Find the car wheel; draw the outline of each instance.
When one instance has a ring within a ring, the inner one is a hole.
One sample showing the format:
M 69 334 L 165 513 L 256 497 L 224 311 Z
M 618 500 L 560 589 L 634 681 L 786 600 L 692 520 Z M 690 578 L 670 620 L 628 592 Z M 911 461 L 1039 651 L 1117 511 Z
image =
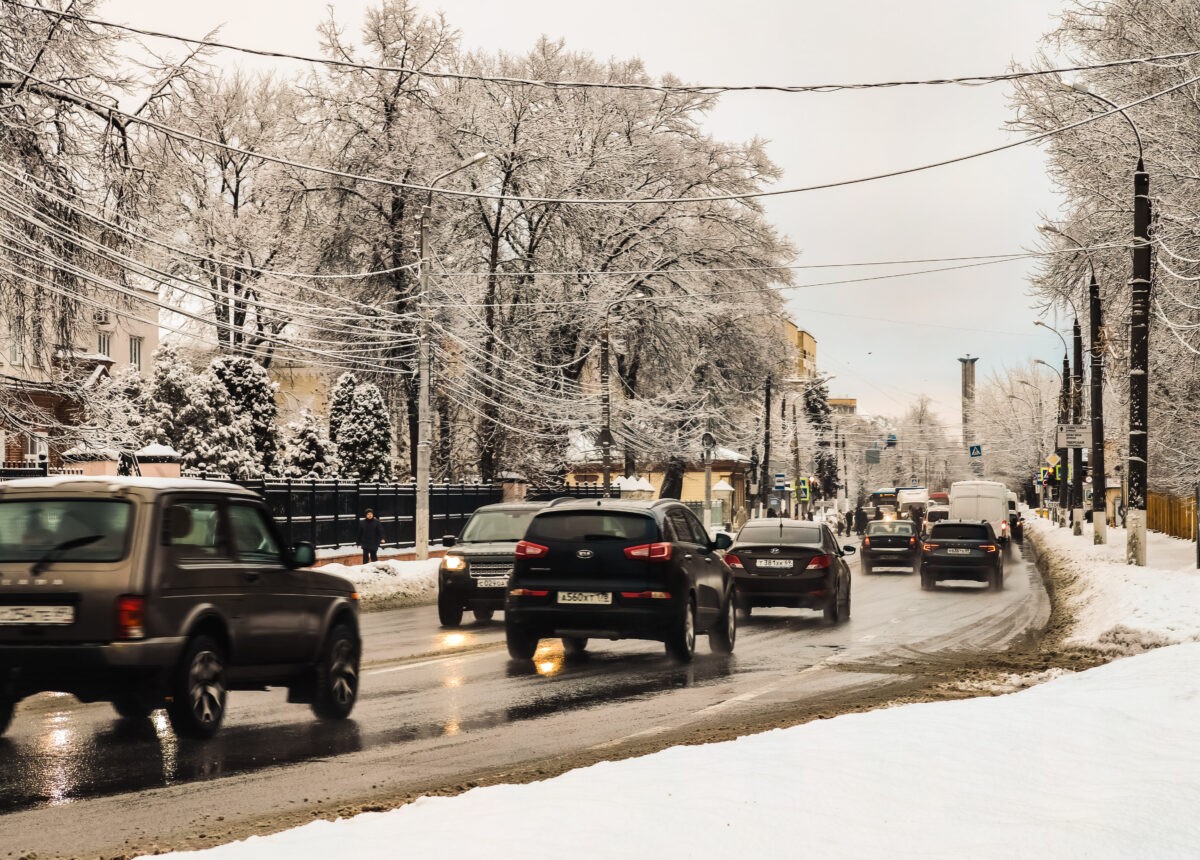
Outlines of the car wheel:
M 209 635 L 199 635 L 191 641 L 175 674 L 172 685 L 172 698 L 167 707 L 168 715 L 176 734 L 183 737 L 205 739 L 213 737 L 220 727 L 225 711 L 227 688 L 225 676 L 225 658 L 221 645 Z
M 832 624 L 836 624 L 839 619 L 839 612 L 840 602 L 835 593 L 827 602 L 823 610 L 823 616 L 825 621 Z
M 864 559 L 861 565 L 862 573 L 867 574 L 873 573 L 873 566 Z
M 512 626 L 506 626 L 506 642 L 508 653 L 513 660 L 531 660 L 536 652 L 539 641 L 538 637 L 532 636 L 519 628 Z
M 695 651 L 695 642 L 696 638 L 695 623 L 696 610 L 694 598 L 689 597 L 683 612 L 673 627 L 665 643 L 667 654 L 677 661 L 685 663 L 692 661 Z
M 477 623 L 486 623 L 492 621 L 494 614 L 494 610 L 488 609 L 477 609 L 473 611 L 473 615 Z
M 838 620 L 843 622 L 849 620 L 851 611 L 851 594 L 848 586 L 845 591 L 844 599 L 839 599 L 837 605 L 837 610 Z
M 920 572 L 922 590 L 928 591 L 933 589 L 934 583 L 932 576 L 927 569 L 922 568 Z
M 733 653 L 736 640 L 736 614 L 732 593 L 726 600 L 713 628 L 709 633 L 709 642 L 710 650 L 717 654 L 728 655 Z
M 584 637 L 563 637 L 562 640 L 565 656 L 570 657 L 576 657 L 585 654 L 588 643 L 588 638 Z
M 3 735 L 11 723 L 15 710 L 16 703 L 12 700 L 7 698 L 0 698 L 0 735 Z
M 999 591 L 1003 590 L 1003 572 L 1001 568 L 994 569 L 989 577 L 989 586 L 992 591 Z
M 120 695 L 112 701 L 113 708 L 122 719 L 129 720 L 143 720 L 149 717 L 155 708 L 147 702 L 145 696 L 139 692 L 131 692 Z
M 463 614 L 463 608 L 458 601 L 445 592 L 439 592 L 438 599 L 438 613 L 440 624 L 444 627 L 455 628 L 461 625 Z
M 311 707 L 314 714 L 321 719 L 344 719 L 349 716 L 356 702 L 359 683 L 359 667 L 361 648 L 359 637 L 349 625 L 337 624 L 330 632 L 323 652 L 315 669 L 315 694 Z
M 743 602 L 738 604 L 738 610 L 742 615 L 743 621 L 752 618 L 754 608 L 753 605 L 748 602 Z

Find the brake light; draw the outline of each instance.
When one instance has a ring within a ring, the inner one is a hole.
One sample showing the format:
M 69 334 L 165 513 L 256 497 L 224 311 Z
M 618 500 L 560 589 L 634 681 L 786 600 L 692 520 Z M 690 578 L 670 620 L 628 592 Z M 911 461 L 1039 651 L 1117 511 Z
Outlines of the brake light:
M 991 544 L 984 544 L 979 546 L 979 549 L 983 550 L 987 552 L 997 552 L 999 548 L 995 545 Z
M 724 557 L 726 564 L 732 568 L 744 569 L 744 566 L 740 559 L 737 555 L 727 553 Z
M 915 536 L 911 536 L 909 540 L 909 545 L 912 546 L 916 544 L 916 538 Z
M 923 543 L 923 551 L 929 552 L 935 550 L 939 547 L 939 544 L 930 542 Z
M 544 597 L 548 595 L 550 591 L 546 590 L 520 588 L 513 588 L 508 593 L 514 596 L 527 597 Z
M 639 592 L 619 592 L 623 598 L 640 599 L 670 599 L 670 593 L 663 591 L 641 591 Z
M 117 638 L 125 640 L 140 639 L 145 636 L 144 621 L 145 598 L 137 595 L 125 595 L 118 598 L 116 610 L 117 618 Z
M 670 560 L 672 552 L 672 544 L 668 542 L 658 542 L 628 547 L 623 550 L 627 558 L 660 562 Z
M 515 553 L 515 557 L 520 559 L 531 558 L 540 558 L 545 557 L 548 553 L 548 547 L 522 540 L 516 544 Z
M 824 553 L 813 557 L 805 568 L 809 570 L 827 569 L 831 566 L 830 557 Z
M 870 547 L 870 540 L 869 536 L 864 536 L 861 544 L 865 547 Z

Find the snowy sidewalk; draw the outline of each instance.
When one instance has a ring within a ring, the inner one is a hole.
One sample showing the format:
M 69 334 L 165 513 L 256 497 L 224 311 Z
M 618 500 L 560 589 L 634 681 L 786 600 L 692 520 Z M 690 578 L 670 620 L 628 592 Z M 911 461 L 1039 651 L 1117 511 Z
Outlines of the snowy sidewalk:
M 360 595 L 360 607 L 365 611 L 406 606 L 433 604 L 437 598 L 437 573 L 441 560 L 437 558 L 414 561 L 403 561 L 384 558 L 377 562 L 360 565 L 325 564 L 318 569 L 324 572 L 339 574 L 354 582 Z
M 1061 566 L 1074 580 L 1067 598 L 1079 619 L 1072 641 L 1133 656 L 1008 695 L 896 707 L 819 721 L 723 743 L 670 749 L 640 759 L 603 763 L 538 783 L 479 788 L 451 798 L 428 797 L 396 810 L 334 822 L 318 821 L 286 832 L 174 857 L 247 859 L 352 856 L 359 860 L 399 856 L 432 857 L 447 853 L 447 838 L 468 845 L 486 845 L 491 856 L 534 858 L 818 857 L 827 858 L 1162 858 L 1200 855 L 1200 587 L 1192 544 L 1152 534 L 1148 558 L 1155 568 L 1131 568 L 1123 564 L 1124 533 L 1114 529 L 1106 547 L 1035 520 L 1028 533 L 1048 562 Z

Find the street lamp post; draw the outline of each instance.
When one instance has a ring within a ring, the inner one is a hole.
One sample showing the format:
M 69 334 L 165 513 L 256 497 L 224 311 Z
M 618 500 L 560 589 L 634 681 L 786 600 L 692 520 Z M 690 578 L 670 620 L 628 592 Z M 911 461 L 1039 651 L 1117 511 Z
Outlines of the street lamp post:
M 1077 316 L 1073 324 L 1073 353 L 1074 369 L 1072 375 L 1071 395 L 1072 423 L 1078 425 L 1082 421 L 1082 356 L 1083 350 L 1081 329 Z M 1084 512 L 1083 467 L 1083 447 L 1072 448 L 1072 474 L 1071 478 L 1073 507 L 1072 515 L 1074 535 L 1081 535 Z
M 610 315 L 613 307 L 625 301 L 645 298 L 645 293 L 635 292 L 630 295 L 619 297 L 609 302 L 605 309 L 601 334 L 600 355 L 600 378 L 602 393 L 602 427 L 599 437 L 602 453 L 603 475 L 603 490 L 605 497 L 609 496 L 611 485 L 611 455 L 614 438 L 612 434 L 610 370 Z
M 1069 369 L 1066 356 L 1064 353 L 1064 368 L 1061 373 L 1051 365 L 1040 359 L 1035 359 L 1034 363 L 1047 367 L 1053 372 L 1060 377 L 1060 388 L 1058 422 L 1063 425 L 1068 422 L 1069 402 L 1067 387 L 1069 376 Z M 1058 489 L 1057 499 L 1059 510 L 1059 526 L 1064 525 L 1061 521 L 1061 513 L 1063 509 L 1063 491 L 1067 484 L 1058 470 L 1066 461 L 1067 452 L 1063 449 L 1056 447 L 1056 454 L 1060 460 L 1054 467 L 1059 476 L 1056 482 Z
M 702 436 L 702 453 L 704 465 L 704 499 L 703 524 L 706 529 L 711 529 L 712 523 L 712 465 L 715 440 L 711 432 L 705 432 Z
M 426 199 L 420 213 L 419 224 L 419 304 L 420 312 L 418 346 L 418 421 L 415 526 L 414 548 L 418 559 L 427 559 L 429 551 L 430 487 L 432 428 L 430 397 L 430 338 L 427 306 L 429 289 L 428 223 L 430 219 L 434 189 L 438 183 L 450 176 L 485 159 L 488 154 L 480 152 L 453 168 L 439 175 L 429 183 Z
M 1076 84 L 1069 87 L 1074 91 L 1094 98 L 1121 114 L 1135 135 L 1139 153 L 1133 177 L 1134 195 L 1132 274 L 1129 282 L 1131 297 L 1129 411 L 1127 536 L 1126 563 L 1142 566 L 1146 564 L 1146 497 L 1147 493 L 1149 369 L 1148 360 L 1152 262 L 1149 229 L 1151 214 L 1150 193 L 1150 177 L 1144 166 L 1144 150 L 1138 127 L 1124 110 L 1108 99 Z

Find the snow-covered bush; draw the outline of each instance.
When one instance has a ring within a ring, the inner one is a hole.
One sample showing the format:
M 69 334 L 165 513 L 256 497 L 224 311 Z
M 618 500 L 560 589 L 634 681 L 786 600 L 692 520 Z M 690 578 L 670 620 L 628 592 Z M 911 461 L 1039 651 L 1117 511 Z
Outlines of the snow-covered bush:
M 340 473 L 340 463 L 338 459 L 336 446 L 328 437 L 319 418 L 305 409 L 297 421 L 289 423 L 283 433 L 280 462 L 282 474 L 287 477 L 307 479 L 334 477 Z
M 363 383 L 355 388 L 349 408 L 340 422 L 338 436 L 336 441 L 338 456 L 346 475 L 365 481 L 390 480 L 392 476 L 391 451 L 391 418 L 379 389 L 374 383 Z
M 249 421 L 252 443 L 251 454 L 257 462 L 258 472 L 270 475 L 277 471 L 279 436 L 275 395 L 279 385 L 271 380 L 265 368 L 252 359 L 240 356 L 222 357 L 212 359 L 210 370 L 226 389 L 231 407 L 237 415 L 246 417 Z

